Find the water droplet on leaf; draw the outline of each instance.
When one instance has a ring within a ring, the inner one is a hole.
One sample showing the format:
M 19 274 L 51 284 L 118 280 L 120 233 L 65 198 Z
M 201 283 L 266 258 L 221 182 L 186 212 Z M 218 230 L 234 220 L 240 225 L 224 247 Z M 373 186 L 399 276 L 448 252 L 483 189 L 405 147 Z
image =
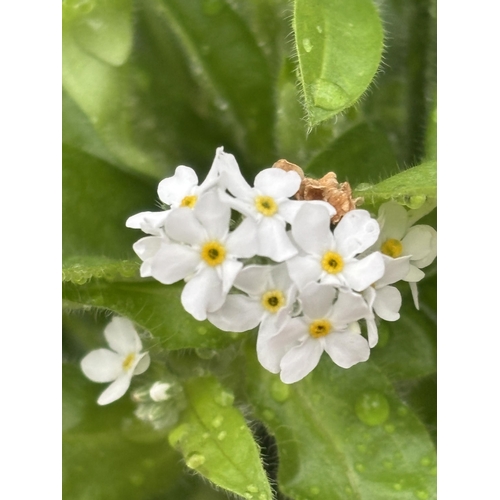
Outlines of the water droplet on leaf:
M 339 86 L 327 80 L 321 79 L 317 79 L 310 87 L 310 89 L 314 105 L 323 109 L 330 111 L 338 111 L 344 108 L 349 103 L 349 95 Z
M 192 453 L 186 460 L 186 464 L 189 468 L 193 469 L 197 469 L 198 468 L 205 463 L 205 456 L 201 454 L 197 453 Z
M 305 38 L 302 43 L 303 46 L 306 52 L 310 53 L 313 47 L 311 42 L 309 38 Z
M 213 419 L 211 423 L 214 428 L 217 428 L 221 426 L 224 419 L 220 414 Z
M 226 431 L 222 431 L 217 435 L 217 439 L 220 441 L 224 440 L 227 435 L 227 432 Z
M 372 426 L 380 425 L 386 421 L 389 415 L 390 411 L 389 403 L 384 395 L 377 391 L 372 390 L 363 393 L 357 400 L 355 406 L 355 410 L 356 414 L 361 421 L 367 425 Z
M 225 391 L 221 391 L 215 398 L 215 402 L 221 406 L 226 407 L 230 406 L 233 404 L 234 400 L 234 396 L 231 392 Z

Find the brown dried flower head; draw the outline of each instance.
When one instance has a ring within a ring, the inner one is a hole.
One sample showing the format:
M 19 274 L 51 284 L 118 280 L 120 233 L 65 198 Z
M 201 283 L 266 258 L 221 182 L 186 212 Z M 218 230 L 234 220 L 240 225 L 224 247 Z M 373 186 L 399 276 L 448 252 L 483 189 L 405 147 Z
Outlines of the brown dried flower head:
M 332 205 L 336 210 L 336 214 L 331 218 L 331 222 L 335 224 L 348 212 L 356 208 L 364 200 L 361 198 L 353 198 L 351 188 L 348 182 L 339 183 L 334 172 L 329 172 L 320 179 L 316 179 L 305 177 L 303 170 L 298 166 L 283 159 L 276 162 L 273 167 L 280 168 L 286 171 L 294 170 L 301 176 L 302 181 L 298 191 L 295 195 L 296 200 L 318 200 L 325 201 Z

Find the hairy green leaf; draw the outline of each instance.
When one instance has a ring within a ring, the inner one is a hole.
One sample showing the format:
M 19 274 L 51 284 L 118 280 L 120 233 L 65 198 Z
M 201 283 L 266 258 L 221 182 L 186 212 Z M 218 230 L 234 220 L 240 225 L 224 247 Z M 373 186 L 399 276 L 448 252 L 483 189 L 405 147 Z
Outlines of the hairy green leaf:
M 271 500 L 272 496 L 268 480 L 263 468 L 258 448 L 242 414 L 233 405 L 234 396 L 222 387 L 217 380 L 211 377 L 190 379 L 184 386 L 189 406 L 181 416 L 180 423 L 169 435 L 170 444 L 182 453 L 187 466 L 203 475 L 217 486 L 251 500 Z
M 340 0 L 295 0 L 293 23 L 296 49 L 298 58 L 300 81 L 309 125 L 312 127 L 353 105 L 367 89 L 375 74 L 381 60 L 383 45 L 383 31 L 377 10 L 372 0 L 351 0 L 347 2 Z
M 224 347 L 240 337 L 236 334 L 230 334 L 219 330 L 207 321 L 201 322 L 196 320 L 184 310 L 180 300 L 183 282 L 167 286 L 157 282 L 148 280 L 134 281 L 111 281 L 93 279 L 84 284 L 64 283 L 63 288 L 63 298 L 66 302 L 66 307 L 71 308 L 86 306 L 111 311 L 117 314 L 127 317 L 152 334 L 156 342 L 161 344 L 166 349 L 201 348 L 209 348 Z
M 103 257 L 87 256 L 74 256 L 64 262 L 62 273 L 63 282 L 69 282 L 80 285 L 87 283 L 92 278 L 104 278 L 110 281 L 122 278 L 129 278 L 138 277 L 138 273 L 140 265 L 138 261 L 124 260 L 114 260 Z
M 389 200 L 393 200 L 412 209 L 420 209 L 424 204 L 429 206 L 429 211 L 436 206 L 437 192 L 437 166 L 435 161 L 430 161 L 403 171 L 375 185 L 358 185 L 354 192 L 354 196 L 363 196 L 365 203 L 375 206 Z
M 436 462 L 435 449 L 425 428 L 409 408 L 399 399 L 390 383 L 375 365 L 369 361 L 345 370 L 338 367 L 325 355 L 313 373 L 297 384 L 287 385 L 258 365 L 253 346 L 248 351 L 248 371 L 247 382 L 249 395 L 257 415 L 267 426 L 277 441 L 279 459 L 278 472 L 278 486 L 284 494 L 296 500 L 307 500 L 315 498 L 371 500 L 436 499 L 435 468 Z

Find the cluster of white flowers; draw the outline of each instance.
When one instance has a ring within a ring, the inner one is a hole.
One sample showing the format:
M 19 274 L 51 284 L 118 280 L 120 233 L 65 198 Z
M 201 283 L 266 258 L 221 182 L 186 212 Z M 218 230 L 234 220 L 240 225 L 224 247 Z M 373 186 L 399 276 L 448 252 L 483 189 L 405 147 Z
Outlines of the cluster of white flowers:
M 161 212 L 143 212 L 128 218 L 126 225 L 149 234 L 134 244 L 134 250 L 142 260 L 141 277 L 152 277 L 166 285 L 182 280 L 186 282 L 181 295 L 182 306 L 197 320 L 208 320 L 222 331 L 243 332 L 258 327 L 257 357 L 264 368 L 278 374 L 284 383 L 298 382 L 314 369 L 324 350 L 339 367 L 348 368 L 369 358 L 370 350 L 378 342 L 377 319 L 397 321 L 402 300 L 399 290 L 391 285 L 401 280 L 409 282 L 417 309 L 418 303 L 416 283 L 425 276 L 421 268 L 428 266 L 436 256 L 436 232 L 431 226 L 415 225 L 405 208 L 394 202 L 383 203 L 376 220 L 367 210 L 354 209 L 346 213 L 332 230 L 331 219 L 336 213 L 334 207 L 323 201 L 308 201 L 291 199 L 299 190 L 301 179 L 298 173 L 277 168 L 266 168 L 256 176 L 253 188 L 246 182 L 233 155 L 218 148 L 211 169 L 201 185 L 194 170 L 185 166 L 178 166 L 173 177 L 162 180 L 158 188 L 159 199 L 168 207 Z M 100 405 L 108 403 L 125 394 L 132 376 L 145 370 L 149 364 L 149 355 L 140 353 L 141 343 L 131 323 L 123 318 L 115 318 L 105 331 L 108 342 L 115 352 L 103 349 L 91 352 L 82 362 L 83 371 L 92 380 L 102 382 L 115 381 L 99 398 Z M 366 322 L 367 339 L 361 332 L 361 321 Z M 237 225 L 230 218 L 236 213 Z
M 260 363 L 271 372 L 279 373 L 283 382 L 292 383 L 301 379 L 315 368 L 324 350 L 338 366 L 346 368 L 369 358 L 370 348 L 378 343 L 377 317 L 390 321 L 398 320 L 402 298 L 399 290 L 391 285 L 400 280 L 409 281 L 418 308 L 416 284 L 425 274 L 420 270 L 431 263 L 436 255 L 436 231 L 428 225 L 412 226 L 406 209 L 394 202 L 382 204 L 377 221 L 367 210 L 357 209 L 348 212 L 332 230 L 330 221 L 336 210 L 324 201 L 291 200 L 299 189 L 302 180 L 296 172 L 273 168 L 264 169 L 256 176 L 253 188 L 246 182 L 233 155 L 218 148 L 211 169 L 201 185 L 194 170 L 185 166 L 178 166 L 173 176 L 160 182 L 158 190 L 159 199 L 169 208 L 160 212 L 144 212 L 129 218 L 126 225 L 149 234 L 134 244 L 134 250 L 142 261 L 141 276 L 154 278 L 167 285 L 182 280 L 186 282 L 181 295 L 182 306 L 196 319 L 209 321 L 223 331 L 242 332 L 258 327 L 257 352 Z M 241 220 L 235 229 L 230 229 L 232 209 L 241 215 Z M 361 333 L 360 323 L 366 320 L 368 340 Z M 255 256 L 268 259 L 266 264 L 255 264 Z

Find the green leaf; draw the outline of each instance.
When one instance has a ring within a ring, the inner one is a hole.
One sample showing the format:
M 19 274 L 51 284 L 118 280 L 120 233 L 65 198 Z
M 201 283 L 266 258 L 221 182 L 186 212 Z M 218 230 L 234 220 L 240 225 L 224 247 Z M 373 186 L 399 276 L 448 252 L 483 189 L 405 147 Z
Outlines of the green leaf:
M 435 468 L 436 462 L 435 449 L 425 428 L 406 405 L 399 399 L 390 383 L 371 360 L 346 370 L 339 368 L 325 355 L 312 374 L 296 384 L 284 385 L 277 376 L 266 371 L 257 362 L 254 348 L 250 347 L 247 358 L 248 368 L 247 380 L 249 395 L 257 416 L 265 423 L 277 441 L 279 459 L 278 472 L 278 486 L 284 494 L 296 500 L 326 498 L 330 500 L 363 499 L 369 500 L 436 499 Z
M 376 181 L 381 177 L 386 177 L 397 172 L 396 159 L 392 147 L 386 135 L 378 125 L 366 122 L 355 126 L 336 139 L 323 151 L 312 159 L 305 169 L 306 175 L 319 178 L 331 171 L 335 172 L 340 182 L 349 181 L 353 187 L 362 182 Z
M 429 211 L 436 206 L 437 200 L 437 166 L 435 161 L 429 161 L 401 172 L 375 185 L 359 185 L 354 192 L 354 196 L 363 196 L 365 203 L 375 206 L 389 200 L 393 200 L 412 209 L 419 209 L 425 204 L 429 205 Z
M 426 159 L 431 160 L 437 160 L 437 96 L 435 96 L 433 109 L 430 112 L 427 124 L 426 143 L 425 152 Z
M 225 0 L 207 0 L 196 2 L 186 2 L 182 0 L 150 0 L 146 3 L 155 8 L 155 13 L 168 29 L 175 34 L 185 57 L 189 63 L 197 83 L 207 99 L 215 103 L 216 107 L 214 119 L 225 123 L 225 128 L 235 139 L 236 144 L 246 155 L 250 155 L 257 164 L 272 163 L 272 117 L 273 107 L 272 80 L 267 61 L 248 27 Z
M 144 279 L 140 281 L 111 281 L 93 279 L 86 283 L 78 286 L 73 283 L 63 283 L 63 297 L 67 308 L 92 307 L 109 311 L 127 317 L 152 334 L 156 343 L 160 343 L 165 349 L 202 348 L 215 348 L 227 346 L 240 336 L 236 334 L 230 334 L 219 330 L 207 321 L 200 322 L 196 320 L 183 309 L 180 298 L 184 282 L 166 286 L 157 282 Z
M 138 261 L 120 260 L 113 260 L 102 257 L 86 256 L 74 256 L 70 259 L 67 259 L 64 264 L 62 274 L 63 282 L 70 282 L 79 285 L 85 284 L 92 278 L 104 278 L 110 281 L 114 281 L 118 279 L 138 277 L 140 265 Z
M 184 386 L 189 406 L 181 416 L 180 423 L 169 435 L 170 444 L 182 453 L 187 466 L 201 474 L 217 486 L 249 499 L 262 500 L 271 500 L 272 495 L 268 480 L 262 465 L 258 448 L 242 414 L 232 405 L 234 396 L 228 392 L 212 377 L 190 379 Z
M 132 175 L 124 173 L 106 162 L 65 144 L 63 148 L 63 202 L 62 206 L 63 218 L 63 259 L 76 255 L 85 255 L 104 256 L 123 259 L 135 256 L 131 246 L 138 238 L 137 232 L 124 227 L 129 216 L 154 207 L 154 189 Z
M 167 444 L 165 434 L 147 427 L 133 416 L 133 405 L 126 398 L 104 407 L 98 406 L 96 402 L 98 395 L 103 389 L 102 385 L 91 382 L 85 378 L 77 366 L 63 364 L 63 494 L 64 498 L 79 500 L 93 499 L 98 500 L 134 500 L 149 499 L 155 494 L 165 493 L 182 472 L 176 455 Z M 140 438 L 143 433 L 149 435 L 147 440 Z
M 73 36 L 82 49 L 110 64 L 116 66 L 120 66 L 126 61 L 130 54 L 132 46 L 132 0 L 64 0 L 63 5 L 63 18 L 72 25 Z
M 367 89 L 375 74 L 381 60 L 383 45 L 383 30 L 376 8 L 372 0 L 351 0 L 347 2 L 340 0 L 296 0 L 293 21 L 301 87 L 310 128 L 337 114 L 355 103 Z

